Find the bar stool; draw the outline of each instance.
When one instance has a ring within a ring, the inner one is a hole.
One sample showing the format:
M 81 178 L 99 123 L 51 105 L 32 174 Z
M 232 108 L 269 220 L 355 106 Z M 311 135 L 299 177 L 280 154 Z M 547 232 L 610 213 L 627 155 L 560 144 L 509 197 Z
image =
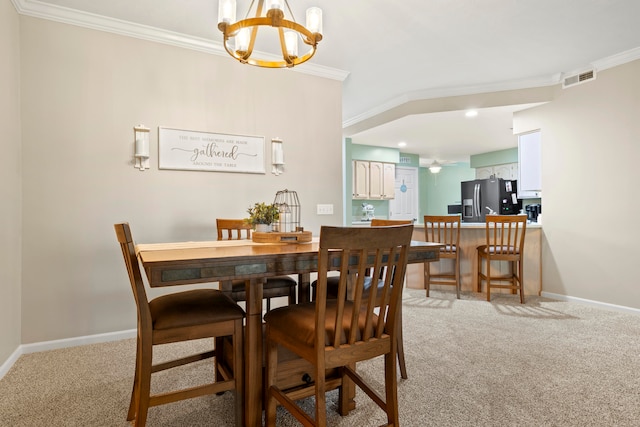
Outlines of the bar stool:
M 523 271 L 524 243 L 527 219 L 526 215 L 486 215 L 486 244 L 477 247 L 478 270 L 477 279 L 477 291 L 481 292 L 483 279 L 487 286 L 487 302 L 491 299 L 491 288 L 511 289 L 514 295 L 518 290 L 520 294 L 520 302 L 524 304 L 523 281 Z M 491 261 L 507 261 L 511 271 L 505 275 L 493 276 L 491 270 Z M 483 273 L 483 260 L 486 265 L 486 273 Z M 509 282 L 509 284 L 502 283 Z
M 424 215 L 425 241 L 444 244 L 440 251 L 440 259 L 452 259 L 454 264 L 452 272 L 440 272 L 436 274 L 431 274 L 431 262 L 424 262 L 424 284 L 426 291 L 426 297 L 429 297 L 430 285 L 451 285 L 456 287 L 456 293 L 457 299 L 460 299 L 460 248 L 459 244 L 461 219 L 459 215 L 447 215 L 443 216 L 429 215 Z

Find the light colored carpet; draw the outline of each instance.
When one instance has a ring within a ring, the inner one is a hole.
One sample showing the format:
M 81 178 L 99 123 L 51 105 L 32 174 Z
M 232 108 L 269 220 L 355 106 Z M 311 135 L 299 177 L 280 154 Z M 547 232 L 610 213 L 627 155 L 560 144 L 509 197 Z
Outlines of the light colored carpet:
M 398 382 L 401 425 L 407 426 L 640 426 L 640 318 L 632 314 L 609 311 L 579 304 L 529 297 L 525 305 L 520 305 L 514 295 L 496 295 L 490 304 L 477 294 L 465 294 L 460 301 L 450 292 L 432 291 L 432 298 L 426 299 L 423 291 L 406 290 L 404 297 L 404 335 L 409 378 Z M 124 426 L 133 377 L 135 344 L 133 340 L 120 341 L 23 355 L 0 382 L 0 426 Z M 208 396 L 150 409 L 148 426 L 233 426 L 233 394 L 227 393 L 222 396 Z M 356 395 L 357 408 L 346 418 L 335 414 L 337 392 L 328 394 L 329 426 L 376 426 L 384 423 L 383 413 L 361 392 Z M 177 382 L 189 384 L 213 372 L 209 364 L 181 369 L 178 378 L 164 374 L 153 387 Z M 374 360 L 358 364 L 358 371 L 382 388 L 382 360 Z M 278 426 L 298 425 L 285 411 L 278 411 Z M 155 355 L 160 358 L 186 349 L 172 344 Z M 304 404 L 311 410 L 314 399 L 307 399 Z M 186 350 L 203 345 L 198 341 Z

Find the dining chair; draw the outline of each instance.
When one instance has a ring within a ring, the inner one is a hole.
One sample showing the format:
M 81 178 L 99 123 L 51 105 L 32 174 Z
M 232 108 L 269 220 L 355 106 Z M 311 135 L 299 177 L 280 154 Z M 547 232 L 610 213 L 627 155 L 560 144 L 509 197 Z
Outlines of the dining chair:
M 403 339 L 403 332 L 402 315 L 400 315 L 400 319 L 398 323 L 398 328 L 397 341 L 398 350 L 397 354 L 401 377 L 404 379 L 408 379 L 408 374 L 404 352 Z M 391 226 L 414 224 L 412 220 L 398 220 L 376 219 L 372 219 L 370 223 L 370 227 Z M 339 277 L 335 276 L 330 276 L 327 280 L 327 292 L 328 298 L 336 298 L 338 293 L 339 283 Z M 365 294 L 367 296 L 371 286 L 371 278 L 368 276 L 369 272 L 367 272 L 367 277 L 365 277 Z M 315 299 L 315 289 L 317 281 L 312 282 L 312 292 Z M 384 283 L 378 280 L 378 287 L 380 288 Z M 399 309 L 401 314 L 402 305 Z
M 527 215 L 486 215 L 486 244 L 477 247 L 478 272 L 477 277 L 477 291 L 481 293 L 482 281 L 486 281 L 487 291 L 487 301 L 491 300 L 491 288 L 497 288 L 510 289 L 513 294 L 519 291 L 521 303 L 524 303 L 523 280 L 524 241 L 525 237 Z M 509 262 L 509 274 L 492 275 L 492 261 Z M 483 260 L 485 265 L 486 273 L 483 273 Z
M 349 405 L 345 387 L 351 387 L 352 381 L 386 412 L 389 425 L 398 426 L 399 418 L 398 412 L 396 366 L 397 335 L 403 286 L 413 225 L 388 227 L 321 227 L 320 236 L 316 297 L 313 302 L 274 309 L 265 315 L 266 331 L 266 390 L 265 419 L 267 426 L 276 426 L 276 409 L 278 402 L 304 425 L 326 426 L 326 402 L 325 393 L 328 389 L 339 388 L 339 413 L 347 416 Z M 311 384 L 303 388 L 285 390 L 278 387 L 275 380 L 278 372 L 278 346 L 282 346 L 303 358 L 313 365 Z M 384 355 L 384 399 L 356 370 L 356 362 L 370 359 Z M 336 269 L 340 271 L 338 298 L 330 299 L 327 295 L 327 272 Z M 294 400 L 315 395 L 315 419 L 309 415 L 296 404 Z M 382 286 L 372 286 L 365 295 L 365 277 L 381 278 Z M 338 368 L 338 377 L 325 378 L 326 370 Z M 353 289 L 353 299 L 345 298 L 349 280 Z M 369 268 L 372 274 L 365 274 Z
M 399 319 L 398 326 L 397 342 L 398 350 L 397 354 L 401 377 L 404 379 L 408 379 L 408 374 L 404 352 L 403 339 L 403 333 L 402 314 Z M 413 224 L 413 220 L 397 220 L 379 219 L 375 218 L 370 221 L 370 227 L 392 226 Z M 338 289 L 339 277 L 333 276 L 327 278 L 327 292 L 328 298 L 336 298 Z M 371 279 L 368 275 L 365 279 L 365 296 L 369 292 L 371 285 Z M 312 284 L 312 291 L 315 295 L 316 280 Z M 379 289 L 383 283 L 379 280 L 378 285 Z M 400 314 L 402 311 L 402 306 L 400 306 Z
M 289 276 L 283 275 L 284 276 L 268 277 L 263 285 L 263 297 L 266 301 L 266 307 L 267 311 L 271 311 L 271 299 L 279 297 L 288 297 L 288 304 L 296 304 L 296 299 L 297 281 Z M 246 222 L 242 219 L 220 219 L 216 219 L 217 235 L 217 240 L 236 240 L 251 239 L 251 225 Z M 226 282 L 221 283 L 221 289 L 229 295 L 235 301 L 246 301 L 246 285 L 244 280 L 235 280 L 230 283 Z
M 149 407 L 175 402 L 181 400 L 212 394 L 217 394 L 231 390 L 235 390 L 235 422 L 238 426 L 242 425 L 244 392 L 243 377 L 243 320 L 245 316 L 244 310 L 220 290 L 202 289 L 177 292 L 148 300 L 130 228 L 128 222 L 113 225 L 121 248 L 137 308 L 137 338 L 134 382 L 127 419 L 134 422 L 136 426 L 145 426 Z M 195 362 L 214 357 L 214 369 L 216 381 L 193 387 L 151 395 L 151 378 L 153 373 Z M 153 365 L 153 348 L 158 345 L 199 339 L 215 337 L 215 346 L 212 350 Z M 222 339 L 230 335 L 232 339 L 233 345 L 232 367 L 222 363 Z
M 430 289 L 430 285 L 450 285 L 455 286 L 457 299 L 460 299 L 460 246 L 459 244 L 461 220 L 459 215 L 425 215 L 424 219 L 425 241 L 430 242 L 440 243 L 444 245 L 440 250 L 440 259 L 449 259 L 453 260 L 453 271 L 440 271 L 437 273 L 431 273 L 431 262 L 424 262 L 424 284 L 426 292 L 426 297 L 429 297 Z M 440 262 L 440 268 L 442 268 L 442 262 Z

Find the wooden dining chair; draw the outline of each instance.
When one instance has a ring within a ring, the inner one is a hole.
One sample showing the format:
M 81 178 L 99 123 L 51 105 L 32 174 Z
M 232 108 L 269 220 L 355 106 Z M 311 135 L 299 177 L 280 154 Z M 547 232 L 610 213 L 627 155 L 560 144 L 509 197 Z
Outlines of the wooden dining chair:
M 279 297 L 288 297 L 288 304 L 296 304 L 296 299 L 297 281 L 289 276 L 283 275 L 284 276 L 268 277 L 263 285 L 263 297 L 266 301 L 266 307 L 267 311 L 271 311 L 271 299 Z M 234 240 L 251 239 L 251 225 L 246 222 L 242 219 L 216 219 L 217 235 L 217 240 Z M 246 285 L 244 280 L 236 280 L 236 281 L 221 283 L 221 289 L 229 295 L 235 301 L 246 301 Z
M 439 255 L 441 260 L 446 259 L 453 260 L 453 271 L 441 271 L 437 273 L 431 273 L 431 262 L 424 262 L 424 284 L 426 292 L 426 297 L 429 297 L 430 289 L 430 285 L 450 285 L 455 286 L 457 299 L 460 299 L 460 246 L 459 244 L 461 220 L 459 215 L 425 215 L 424 219 L 425 241 L 430 242 L 440 243 L 444 245 L 441 249 Z M 440 268 L 442 268 L 442 262 L 440 262 Z
M 491 300 L 491 288 L 511 289 L 513 294 L 519 291 L 521 303 L 524 303 L 523 280 L 524 241 L 525 237 L 527 215 L 486 215 L 486 244 L 477 247 L 478 270 L 477 279 L 477 291 L 481 293 L 482 281 L 486 281 L 487 291 L 487 301 Z M 492 261 L 508 262 L 510 273 L 501 275 L 492 275 Z M 483 260 L 485 265 L 483 274 Z
M 137 308 L 137 344 L 134 383 L 127 419 L 134 422 L 136 426 L 145 426 L 149 407 L 160 405 L 191 398 L 235 390 L 235 423 L 242 426 L 244 389 L 243 366 L 243 321 L 245 314 L 242 308 L 221 291 L 210 289 L 189 290 L 161 296 L 149 301 L 145 289 L 131 232 L 128 223 L 114 224 L 117 238 L 121 248 Z M 215 357 L 214 369 L 217 380 L 199 386 L 153 395 L 151 393 L 151 378 L 153 373 L 209 358 Z M 215 349 L 205 352 L 153 365 L 153 347 L 158 345 L 204 338 L 215 338 Z M 226 366 L 222 361 L 222 337 L 232 337 L 233 347 L 233 367 Z
M 276 407 L 279 402 L 305 426 L 326 426 L 326 389 L 340 388 L 339 410 L 342 415 L 348 414 L 348 395 L 343 389 L 352 381 L 386 412 L 389 425 L 399 426 L 396 369 L 397 335 L 403 286 L 413 225 L 402 226 L 361 228 L 321 226 L 316 297 L 313 302 L 274 309 L 265 316 L 266 328 L 266 391 L 265 418 L 267 426 L 276 426 Z M 312 382 L 308 387 L 282 390 L 276 384 L 278 365 L 278 346 L 282 346 L 310 362 L 314 367 Z M 371 359 L 384 354 L 384 398 L 356 372 L 356 362 Z M 327 272 L 336 269 L 340 270 L 338 296 L 332 300 L 327 297 Z M 294 400 L 315 395 L 315 419 L 302 410 Z M 383 286 L 372 286 L 365 296 L 365 277 L 379 277 Z M 338 378 L 325 378 L 326 370 L 338 368 Z M 348 280 L 352 281 L 353 299 L 346 298 Z M 371 275 L 365 274 L 369 268 Z
M 402 315 L 400 315 L 400 319 L 398 323 L 398 329 L 397 340 L 398 350 L 397 354 L 401 377 L 404 379 L 408 379 L 408 374 L 404 352 L 403 339 L 403 332 Z M 412 220 L 398 220 L 376 219 L 372 219 L 370 223 L 370 227 L 391 226 L 414 224 Z M 329 299 L 337 297 L 339 285 L 339 277 L 335 276 L 332 276 L 327 278 L 327 293 Z M 368 295 L 371 285 L 371 279 L 368 275 L 365 279 L 365 295 Z M 315 295 L 315 289 L 317 281 L 314 281 L 311 286 L 313 295 Z M 378 287 L 380 288 L 384 283 L 378 280 Z M 402 310 L 402 305 L 399 309 Z

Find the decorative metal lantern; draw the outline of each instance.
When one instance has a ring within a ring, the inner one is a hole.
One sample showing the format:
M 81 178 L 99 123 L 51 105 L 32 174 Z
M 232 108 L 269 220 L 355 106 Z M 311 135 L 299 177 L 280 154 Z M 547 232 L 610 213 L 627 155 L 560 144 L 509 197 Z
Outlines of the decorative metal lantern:
M 274 225 L 276 229 L 273 231 L 284 232 L 291 232 L 302 231 L 300 224 L 300 203 L 296 192 L 285 189 L 277 192 L 273 203 L 279 208 L 279 220 Z

